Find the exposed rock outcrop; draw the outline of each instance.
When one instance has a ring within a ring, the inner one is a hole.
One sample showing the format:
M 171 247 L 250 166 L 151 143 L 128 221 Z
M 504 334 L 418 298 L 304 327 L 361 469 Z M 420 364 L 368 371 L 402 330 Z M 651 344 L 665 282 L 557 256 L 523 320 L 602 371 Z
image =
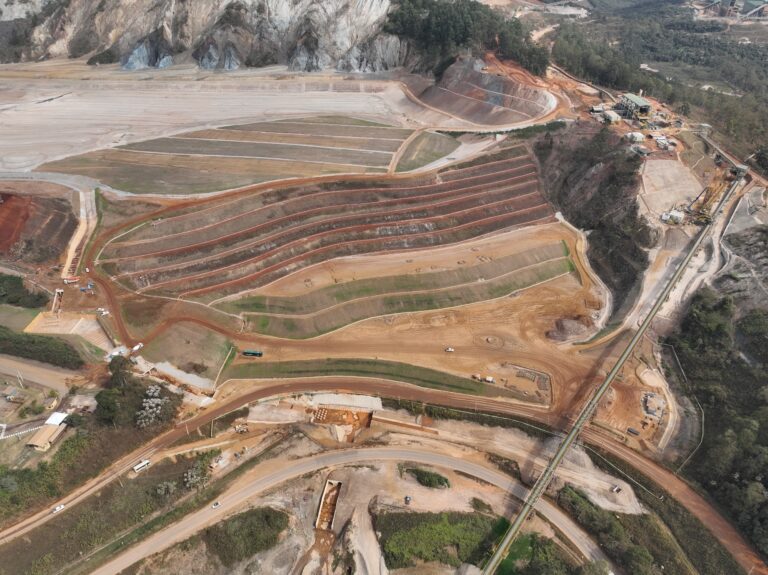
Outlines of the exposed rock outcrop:
M 25 51 L 16 58 L 29 59 L 89 56 L 93 63 L 121 62 L 126 68 L 163 67 L 192 56 L 202 68 L 231 70 L 244 66 L 260 66 L 282 63 L 297 71 L 310 71 L 331 68 L 353 71 L 382 71 L 400 66 L 414 56 L 406 41 L 380 32 L 391 6 L 391 0 L 47 0 L 36 0 L 28 4 L 38 23 L 30 33 Z M 14 14 L 20 10 L 14 5 Z

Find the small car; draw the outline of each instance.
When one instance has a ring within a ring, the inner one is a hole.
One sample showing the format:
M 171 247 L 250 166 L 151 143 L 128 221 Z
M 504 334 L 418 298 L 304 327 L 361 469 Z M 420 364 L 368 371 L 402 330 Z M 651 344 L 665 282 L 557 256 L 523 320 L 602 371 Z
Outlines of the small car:
M 212 509 L 216 509 L 220 507 L 221 505 L 222 504 L 218 501 L 217 501 L 213 503 L 211 507 Z
M 451 353 L 455 352 L 455 349 L 452 347 L 449 347 L 445 348 L 445 350 L 446 353 Z
M 62 504 L 58 505 L 52 510 L 52 514 L 56 514 L 63 510 L 65 508 L 65 504 Z

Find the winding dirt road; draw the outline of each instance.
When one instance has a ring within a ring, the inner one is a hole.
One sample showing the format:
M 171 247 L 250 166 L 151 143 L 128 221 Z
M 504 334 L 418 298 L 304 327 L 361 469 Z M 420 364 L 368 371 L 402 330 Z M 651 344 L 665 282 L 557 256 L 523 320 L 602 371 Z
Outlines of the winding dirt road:
M 492 484 L 521 499 L 527 495 L 528 490 L 518 482 L 491 468 L 459 458 L 433 452 L 424 448 L 372 447 L 327 452 L 295 461 L 276 469 L 268 462 L 259 465 L 217 499 L 221 505 L 216 509 L 205 507 L 167 528 L 149 537 L 94 571 L 92 575 L 111 575 L 119 573 L 135 563 L 190 537 L 205 527 L 243 509 L 245 502 L 263 492 L 291 479 L 326 468 L 371 462 L 390 461 L 413 461 L 459 471 Z M 559 530 L 575 545 L 583 556 L 594 561 L 608 561 L 604 553 L 576 523 L 555 505 L 545 500 L 540 500 L 535 509 Z
M 158 450 L 169 446 L 187 434 L 187 429 L 193 430 L 248 403 L 271 397 L 298 393 L 328 391 L 369 394 L 446 406 L 470 411 L 479 410 L 506 416 L 519 417 L 547 424 L 551 416 L 545 409 L 488 398 L 479 398 L 456 393 L 431 390 L 389 380 L 352 377 L 326 377 L 275 381 L 264 381 L 254 390 L 229 399 L 218 406 L 186 422 L 182 422 L 137 451 L 123 458 L 103 473 L 57 503 L 72 505 L 94 493 L 127 471 L 139 460 L 150 456 Z M 703 523 L 746 571 L 756 575 L 768 575 L 768 567 L 729 521 L 681 478 L 630 448 L 605 435 L 597 428 L 586 428 L 581 435 L 582 441 L 603 449 L 622 460 L 661 486 Z M 49 509 L 45 509 L 0 533 L 0 544 L 11 540 L 42 524 L 52 517 Z

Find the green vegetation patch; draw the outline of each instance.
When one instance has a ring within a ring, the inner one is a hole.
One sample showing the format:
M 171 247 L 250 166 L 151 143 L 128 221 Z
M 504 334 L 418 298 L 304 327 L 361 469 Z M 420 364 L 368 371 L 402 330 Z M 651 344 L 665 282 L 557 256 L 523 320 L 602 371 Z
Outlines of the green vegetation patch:
M 59 367 L 70 369 L 78 369 L 84 366 L 84 361 L 72 345 L 60 339 L 54 337 L 17 333 L 6 327 L 0 325 L 0 353 L 43 362 Z
M 497 278 L 517 269 L 569 256 L 568 251 L 563 251 L 563 243 L 552 243 L 498 258 L 493 261 L 446 271 L 394 276 L 386 276 L 356 280 L 321 288 L 299 296 L 250 296 L 224 302 L 217 306 L 226 311 L 234 313 L 256 313 L 260 312 L 272 314 L 303 315 L 315 313 L 329 307 L 363 298 L 393 293 L 433 290 Z
M 209 551 L 214 554 L 227 568 L 273 546 L 277 543 L 280 535 L 288 527 L 288 514 L 272 508 L 256 508 L 234 516 L 205 530 L 203 538 Z
M 738 526 L 763 553 L 768 553 L 768 479 L 765 474 L 768 440 L 768 368 L 755 360 L 766 358 L 766 335 L 768 331 L 768 315 L 761 311 L 750 311 L 735 325 L 735 307 L 733 301 L 705 288 L 696 293 L 684 318 L 679 332 L 668 340 L 674 346 L 691 389 L 705 410 L 705 427 L 702 445 L 686 469 L 688 474 L 702 485 L 727 511 Z M 740 346 L 755 359 L 751 364 L 742 357 Z
M 48 296 L 43 292 L 34 292 L 27 290 L 21 277 L 3 274 L 0 273 L 0 304 L 8 304 L 20 307 L 29 308 L 40 308 L 46 305 L 49 300 Z
M 417 561 L 429 562 L 434 561 L 457 567 L 464 563 L 479 565 L 486 558 L 492 545 L 506 530 L 508 523 L 505 519 L 491 517 L 483 514 L 450 512 L 438 513 L 412 513 L 395 512 L 378 514 L 374 518 L 374 526 L 379 535 L 385 561 L 389 569 L 395 569 L 415 566 Z
M 593 462 L 599 467 L 610 473 L 615 473 L 617 469 L 630 477 L 642 487 L 635 490 L 636 495 L 646 507 L 654 512 L 669 529 L 698 574 L 703 575 L 715 575 L 744 573 L 740 566 L 703 523 L 661 487 L 623 461 L 602 450 L 593 448 L 593 452 L 597 453 L 600 457 L 593 457 Z
M 447 478 L 440 474 L 435 472 L 419 468 L 407 468 L 406 472 L 413 476 L 420 485 L 431 488 L 441 489 L 450 487 L 450 482 Z
M 449 136 L 437 133 L 427 132 L 423 132 L 410 142 L 400 158 L 396 170 L 398 172 L 410 171 L 422 167 L 450 154 L 460 145 L 458 141 Z
M 384 31 L 412 40 L 428 58 L 436 62 L 438 71 L 442 68 L 438 63 L 453 59 L 464 49 L 497 50 L 502 57 L 515 60 L 535 74 L 543 74 L 548 64 L 548 49 L 533 42 L 519 20 L 515 18 L 504 18 L 502 14 L 485 5 L 473 0 L 458 0 L 451 2 L 436 0 L 398 0 L 396 9 L 390 12 Z
M 150 396 L 158 401 L 159 409 L 150 420 L 142 417 L 143 400 L 148 397 L 146 385 L 126 371 L 126 358 L 116 358 L 110 366 L 112 373 L 106 388 L 97 395 L 98 407 L 94 416 L 74 414 L 69 416 L 67 422 L 74 430 L 61 444 L 51 458 L 32 468 L 12 469 L 0 465 L 0 524 L 6 524 L 21 514 L 35 510 L 63 495 L 97 474 L 122 455 L 129 452 L 167 428 L 180 403 L 180 396 L 161 390 Z
M 606 553 L 625 571 L 634 575 L 651 575 L 657 573 L 663 564 L 665 570 L 672 573 L 696 575 L 696 571 L 691 565 L 673 537 L 652 515 L 620 515 L 600 508 L 591 503 L 582 493 L 568 486 L 559 492 L 558 504 L 591 533 L 596 535 Z
M 77 561 L 100 546 L 106 543 L 126 529 L 145 521 L 155 513 L 171 509 L 180 498 L 191 492 L 184 484 L 184 474 L 198 463 L 198 459 L 191 460 L 182 458 L 174 463 L 162 462 L 152 466 L 136 477 L 126 477 L 121 483 L 115 482 L 101 490 L 98 496 L 92 497 L 58 514 L 44 525 L 3 546 L 3 560 L 0 572 L 41 575 L 58 573 L 67 565 Z
M 497 387 L 469 379 L 426 368 L 397 362 L 341 358 L 317 360 L 274 362 L 261 362 L 257 360 L 250 363 L 236 364 L 227 369 L 226 378 L 233 379 L 288 378 L 310 377 L 328 375 L 342 375 L 391 379 L 423 387 L 473 395 L 518 397 L 522 395 L 501 387 Z

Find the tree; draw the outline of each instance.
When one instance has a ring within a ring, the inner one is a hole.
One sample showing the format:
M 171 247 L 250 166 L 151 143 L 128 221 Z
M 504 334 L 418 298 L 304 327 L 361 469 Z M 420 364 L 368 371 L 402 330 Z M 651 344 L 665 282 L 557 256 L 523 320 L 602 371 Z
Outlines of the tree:
M 610 571 L 607 563 L 603 561 L 596 562 L 587 563 L 581 566 L 578 571 L 578 575 L 609 575 Z
M 763 145 L 755 151 L 754 159 L 757 164 L 764 170 L 768 170 L 768 145 Z

